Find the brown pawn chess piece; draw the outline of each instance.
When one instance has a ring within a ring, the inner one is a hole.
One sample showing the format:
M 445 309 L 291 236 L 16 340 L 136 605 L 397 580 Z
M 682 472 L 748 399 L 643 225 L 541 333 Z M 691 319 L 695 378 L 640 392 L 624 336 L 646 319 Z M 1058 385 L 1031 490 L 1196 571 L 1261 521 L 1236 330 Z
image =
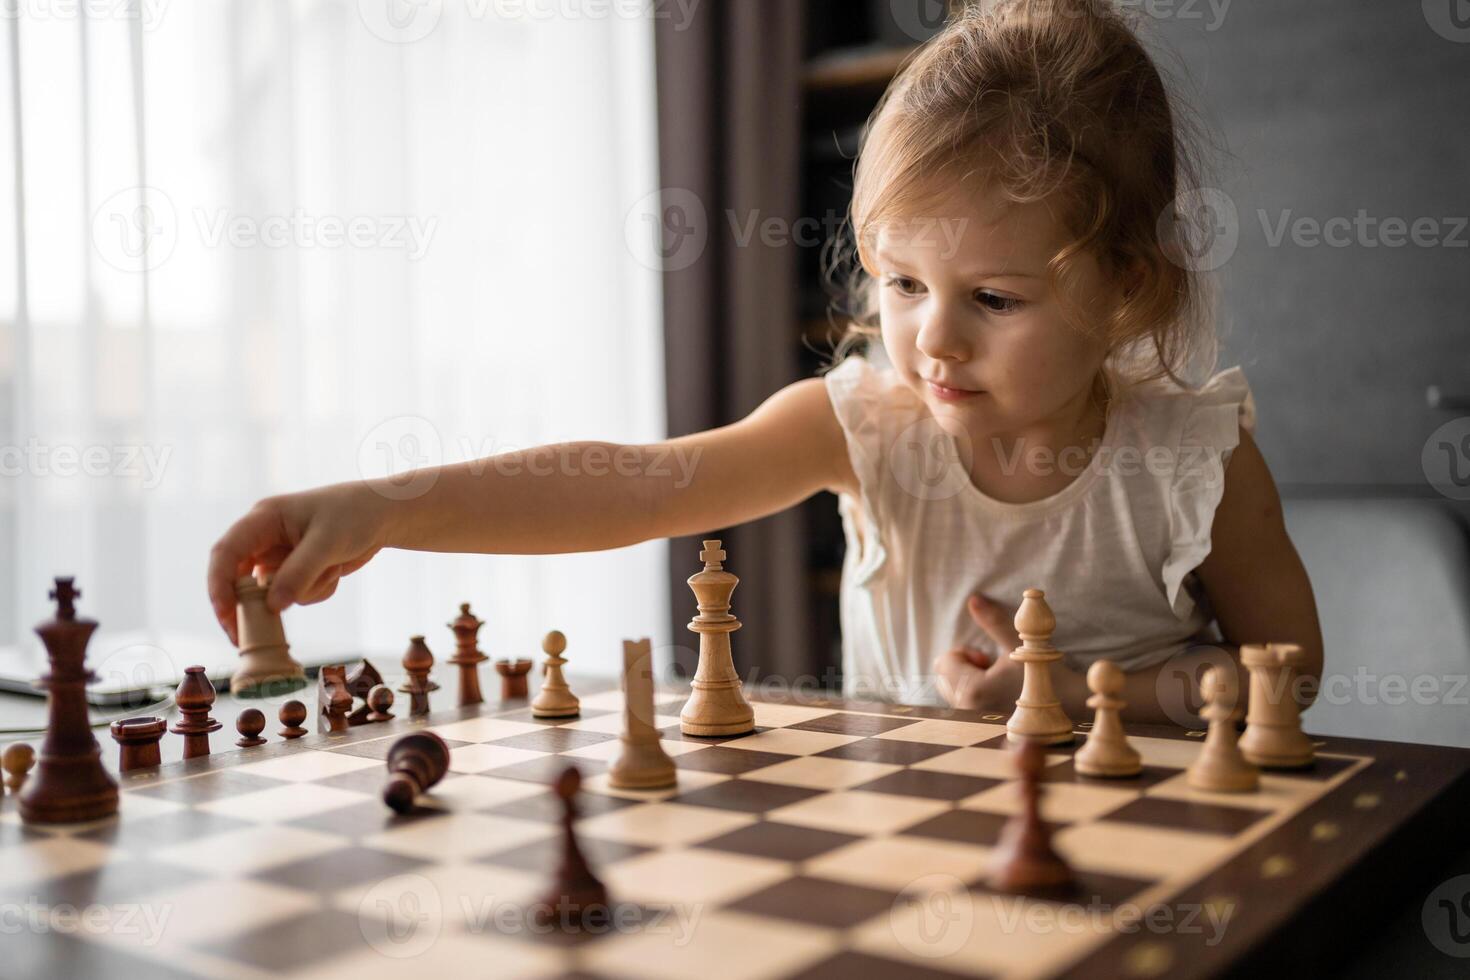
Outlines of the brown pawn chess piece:
M 1120 698 L 1125 682 L 1123 671 L 1113 661 L 1099 660 L 1092 664 L 1087 675 L 1087 682 L 1092 693 L 1086 704 L 1094 710 L 1094 723 L 1083 746 L 1074 756 L 1074 767 L 1078 773 L 1091 777 L 1120 778 L 1138 775 L 1142 768 L 1140 754 L 1129 745 L 1121 720 L 1121 711 L 1127 704 Z
M 994 851 L 987 883 L 997 891 L 1039 897 L 1063 896 L 1075 890 L 1076 882 L 1071 869 L 1051 844 L 1051 827 L 1040 815 L 1041 777 L 1046 763 L 1044 742 L 1029 739 L 1018 743 L 1013 751 L 1019 780 L 1018 787 L 1022 797 L 1022 810 L 1007 821 Z
M 726 736 L 744 734 L 754 730 L 754 710 L 744 696 L 741 681 L 734 667 L 730 634 L 741 627 L 739 620 L 730 613 L 732 594 L 739 582 L 739 578 L 722 567 L 726 556 L 719 539 L 704 540 L 699 557 L 705 564 L 703 570 L 689 577 L 686 582 L 696 594 L 698 613 L 686 627 L 699 635 L 699 656 L 690 696 L 680 714 L 682 734 L 696 736 Z
M 341 734 L 349 728 L 348 715 L 352 707 L 353 699 L 347 687 L 345 665 L 322 665 L 318 675 L 318 701 L 317 730 L 319 734 Z
M 469 603 L 460 603 L 460 615 L 448 625 L 456 636 L 456 653 L 448 660 L 459 668 L 459 707 L 483 703 L 478 673 L 479 664 L 490 659 L 477 648 L 477 635 L 484 622 L 471 613 Z
M 28 823 L 64 823 L 97 820 L 117 813 L 118 787 L 101 763 L 101 750 L 90 726 L 84 686 L 95 677 L 85 666 L 86 645 L 98 624 L 93 620 L 77 617 L 73 601 L 81 595 L 70 577 L 57 577 L 50 597 L 57 602 L 56 617 L 35 627 L 45 644 L 50 668 L 39 684 L 47 690 L 48 723 L 38 758 L 37 774 L 25 787 L 19 798 L 19 816 Z
M 580 701 L 570 690 L 563 673 L 563 666 L 567 662 L 563 654 L 567 644 L 565 636 L 559 631 L 554 630 L 547 633 L 543 639 L 542 647 L 547 656 L 543 668 L 544 680 L 536 698 L 531 705 L 533 717 L 550 718 L 574 717 L 580 713 Z
M 1243 713 L 1239 703 L 1241 699 L 1235 671 L 1232 665 L 1225 667 L 1210 667 L 1204 672 L 1201 682 L 1201 695 L 1206 704 L 1200 714 L 1208 721 L 1208 730 L 1199 754 L 1187 770 L 1186 781 L 1192 788 L 1214 792 L 1248 792 L 1258 789 L 1259 771 L 1244 756 L 1239 749 L 1236 723 Z
M 1301 730 L 1301 707 L 1295 698 L 1294 681 L 1305 659 L 1303 648 L 1295 643 L 1242 644 L 1241 661 L 1250 672 L 1246 729 L 1238 744 L 1245 758 L 1257 766 L 1270 769 L 1296 769 L 1308 767 L 1314 762 L 1315 750 L 1311 740 Z
M 372 723 L 387 722 L 395 716 L 389 710 L 395 702 L 395 697 L 392 689 L 380 683 L 370 691 L 367 698 L 368 711 L 367 722 Z
M 188 759 L 210 755 L 209 734 L 220 729 L 222 724 L 210 716 L 209 712 L 216 699 L 215 689 L 207 677 L 203 666 L 195 665 L 185 668 L 185 677 L 175 692 L 175 702 L 183 718 L 173 724 L 170 731 L 185 736 L 183 758 Z
M 421 717 L 430 714 L 429 692 L 433 690 L 428 677 L 435 660 L 422 635 L 416 635 L 411 637 L 409 646 L 402 659 L 402 667 L 408 676 L 399 688 L 399 692 L 410 694 L 410 717 Z
M 265 744 L 267 739 L 261 736 L 266 724 L 265 714 L 259 709 L 253 707 L 240 712 L 236 720 L 236 729 L 240 736 L 235 743 L 239 748 L 250 748 Z
M 120 748 L 119 772 L 127 772 L 140 768 L 154 767 L 161 764 L 160 741 L 167 728 L 165 719 L 158 717 L 135 717 L 112 722 L 110 726 L 111 735 Z
M 616 788 L 655 788 L 675 785 L 677 781 L 675 764 L 662 747 L 659 734 L 653 723 L 654 711 L 651 641 L 646 638 L 637 642 L 624 640 L 622 685 L 624 694 L 623 728 L 619 754 L 613 759 L 609 772 L 609 784 Z
M 576 797 L 581 785 L 580 771 L 574 766 L 567 766 L 553 787 L 562 805 L 562 856 L 549 891 L 534 907 L 533 918 L 541 926 L 553 925 L 570 926 L 574 923 L 585 924 L 589 914 L 599 918 L 609 914 L 609 898 L 605 886 L 593 873 L 580 848 L 573 827 L 578 817 Z
M 1041 589 L 1026 589 L 1014 620 L 1014 626 L 1023 643 L 1010 654 L 1011 659 L 1021 663 L 1023 668 L 1022 689 L 1006 726 L 1009 741 L 1036 740 L 1046 745 L 1066 744 L 1073 741 L 1072 722 L 1063 709 L 1053 687 L 1050 671 L 1052 665 L 1063 656 L 1050 642 L 1057 623 Z
M 507 659 L 494 662 L 496 671 L 502 678 L 501 701 L 528 698 L 528 688 L 527 675 L 534 663 L 528 659 L 521 659 L 513 661 Z
M 283 739 L 292 740 L 299 738 L 307 734 L 307 730 L 303 726 L 308 714 L 305 704 L 298 700 L 291 700 L 284 703 L 278 711 L 278 720 L 283 727 L 277 732 Z
M 361 700 L 363 704 L 352 710 L 347 719 L 349 727 L 369 723 L 371 709 L 366 703 L 368 695 L 373 688 L 384 684 L 381 675 L 367 659 L 363 659 L 359 665 L 350 673 L 346 675 L 346 686 L 349 693 L 355 700 Z
M 20 793 L 35 762 L 35 752 L 29 744 L 22 742 L 16 742 L 7 746 L 0 756 L 0 767 L 5 773 L 4 786 L 14 795 Z
M 306 687 L 307 679 L 301 664 L 292 658 L 280 614 L 270 610 L 265 599 L 273 576 L 265 575 L 258 579 L 247 574 L 237 579 L 235 585 L 237 604 L 237 633 L 239 641 L 239 662 L 230 684 L 231 693 L 237 697 L 273 697 Z
M 407 814 L 412 810 L 416 797 L 440 781 L 447 771 L 450 759 L 449 747 L 440 736 L 424 729 L 399 738 L 391 747 L 386 762 L 390 777 L 383 790 L 383 801 L 398 814 Z

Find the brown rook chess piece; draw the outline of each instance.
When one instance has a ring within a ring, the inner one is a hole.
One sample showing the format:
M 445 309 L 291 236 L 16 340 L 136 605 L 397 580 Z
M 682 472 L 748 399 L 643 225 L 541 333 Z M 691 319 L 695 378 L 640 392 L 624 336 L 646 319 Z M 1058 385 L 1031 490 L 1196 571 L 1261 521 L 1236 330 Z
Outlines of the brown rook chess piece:
M 722 568 L 726 554 L 719 539 L 704 540 L 700 559 L 705 562 L 704 569 L 686 580 L 697 597 L 698 614 L 686 627 L 699 635 L 699 656 L 691 693 L 680 715 L 682 734 L 697 736 L 725 736 L 742 734 L 754 731 L 754 710 L 744 696 L 741 681 L 734 667 L 730 635 L 742 625 L 730 611 L 732 594 L 739 582 L 739 578 Z
M 450 751 L 443 739 L 434 732 L 424 730 L 405 735 L 394 742 L 387 757 L 387 768 L 391 775 L 383 790 L 383 801 L 397 813 L 406 814 L 412 810 L 416 797 L 440 781 L 447 771 L 450 759 Z
M 1028 739 L 1018 743 L 1013 751 L 1019 778 L 1018 788 L 1022 798 L 1022 810 L 1005 824 L 993 854 L 988 884 L 997 891 L 1041 897 L 1065 895 L 1076 889 L 1075 878 L 1070 868 L 1051 845 L 1051 827 L 1042 819 L 1040 812 L 1041 776 L 1046 762 L 1043 742 Z
M 502 678 L 501 701 L 520 699 L 528 697 L 527 675 L 534 664 L 528 659 L 521 659 L 513 661 L 507 659 L 495 661 L 495 670 Z
M 538 694 L 531 706 L 533 717 L 551 718 L 572 717 L 580 713 L 580 701 L 571 691 L 562 671 L 566 661 L 563 655 L 567 645 L 566 637 L 560 631 L 552 630 L 545 635 L 542 646 L 547 658 L 543 667 L 544 679 Z
M 305 704 L 298 700 L 289 700 L 282 705 L 278 713 L 279 722 L 283 727 L 277 732 L 283 739 L 292 740 L 307 734 L 307 730 L 303 726 L 308 714 Z
M 477 648 L 477 635 L 484 622 L 471 613 L 469 603 L 460 603 L 460 615 L 448 625 L 456 637 L 456 652 L 448 661 L 459 668 L 459 707 L 483 703 L 478 674 L 479 664 L 490 659 Z
M 165 719 L 158 717 L 135 717 L 112 722 L 110 726 L 111 735 L 120 748 L 119 771 L 126 772 L 140 768 L 154 767 L 161 764 L 160 741 L 167 728 Z
M 196 665 L 185 668 L 185 677 L 175 692 L 175 701 L 182 717 L 170 729 L 173 733 L 185 735 L 183 758 L 190 759 L 210 754 L 209 734 L 220 729 L 222 724 L 210 716 L 209 712 L 216 699 L 215 689 L 207 677 L 203 666 Z
M 581 850 L 573 827 L 578 816 L 575 797 L 581 786 L 580 771 L 574 766 L 568 766 L 555 783 L 554 789 L 562 805 L 562 856 L 549 891 L 534 908 L 533 918 L 540 925 L 556 924 L 567 927 L 577 924 L 588 925 L 588 916 L 599 919 L 610 914 L 607 889 L 592 871 Z
M 57 577 L 50 597 L 58 603 L 56 617 L 35 627 L 46 647 L 50 671 L 39 682 L 47 691 L 48 719 L 46 734 L 40 750 L 36 776 L 28 782 L 19 799 L 20 817 L 30 823 L 62 823 L 98 820 L 117 813 L 118 787 L 101 763 L 101 749 L 90 727 L 84 686 L 95 677 L 85 666 L 85 648 L 98 623 L 75 615 L 74 600 L 80 596 L 70 577 Z
M 349 728 L 348 714 L 352 708 L 353 698 L 347 686 L 345 665 L 323 665 L 318 672 L 318 701 L 317 730 L 319 734 L 340 734 Z
M 654 712 L 651 641 L 646 638 L 638 642 L 623 641 L 623 683 L 624 699 L 623 729 L 619 754 L 613 759 L 609 772 L 609 784 L 616 788 L 654 788 L 674 785 L 677 780 L 675 765 L 661 745 L 659 733 L 653 723 Z
M 240 736 L 236 743 L 237 747 L 244 748 L 250 748 L 265 744 L 267 740 L 261 734 L 265 728 L 266 720 L 264 713 L 260 709 L 250 708 L 240 712 L 236 720 L 236 729 Z
M 307 681 L 303 667 L 291 657 L 280 614 L 271 611 L 265 600 L 272 576 L 265 575 L 258 579 L 248 574 L 237 579 L 235 585 L 237 604 L 237 633 L 239 640 L 239 662 L 230 684 L 231 693 L 237 697 L 265 697 L 278 695 L 306 687 Z
M 403 657 L 401 665 L 408 676 L 398 691 L 410 695 L 410 717 L 421 717 L 430 714 L 429 693 L 433 688 L 428 677 L 435 660 L 422 635 L 411 636 L 410 644 Z

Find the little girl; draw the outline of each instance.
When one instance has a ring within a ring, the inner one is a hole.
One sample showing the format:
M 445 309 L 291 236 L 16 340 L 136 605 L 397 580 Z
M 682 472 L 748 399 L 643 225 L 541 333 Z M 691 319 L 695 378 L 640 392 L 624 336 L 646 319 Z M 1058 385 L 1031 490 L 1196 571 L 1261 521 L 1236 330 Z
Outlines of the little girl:
M 1298 642 L 1307 654 L 1306 681 L 1321 674 L 1321 638 L 1309 581 L 1285 530 L 1274 482 L 1251 437 L 1255 408 L 1242 371 L 1231 368 L 1196 388 L 1181 381 L 1200 353 L 1212 352 L 1209 302 L 1174 217 L 1196 185 L 1195 159 L 1159 74 L 1128 23 L 1107 0 L 1019 0 L 973 5 L 920 50 L 891 85 L 866 128 L 855 174 L 850 218 L 855 247 L 851 327 L 831 371 L 780 390 L 742 421 L 649 446 L 570 443 L 440 468 L 427 493 L 405 500 L 382 480 L 347 483 L 262 500 L 226 532 L 212 552 L 208 587 L 219 622 L 234 637 L 233 579 L 257 566 L 276 570 L 270 605 L 321 602 L 381 548 L 519 554 L 598 550 L 725 527 L 787 509 L 822 489 L 836 493 L 848 543 L 840 589 L 845 693 L 1009 711 L 1020 689 L 1020 669 L 1004 654 L 1019 643 L 1011 622 L 1024 589 L 1045 588 L 1057 620 L 1054 643 L 1066 656 L 1052 677 L 1069 714 L 1085 717 L 1086 666 L 1107 657 L 1128 671 L 1129 718 L 1180 720 L 1172 707 L 1201 664 L 1235 656 L 1240 642 Z M 673 451 L 697 462 L 689 475 L 653 465 Z M 605 475 L 590 479 L 580 461 L 596 456 Z

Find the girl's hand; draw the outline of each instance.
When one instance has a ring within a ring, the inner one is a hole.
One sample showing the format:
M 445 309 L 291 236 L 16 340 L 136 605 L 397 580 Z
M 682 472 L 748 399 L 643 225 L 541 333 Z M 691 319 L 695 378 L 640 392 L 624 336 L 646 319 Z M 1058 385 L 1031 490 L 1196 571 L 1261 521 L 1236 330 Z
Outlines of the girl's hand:
M 336 484 L 308 491 L 263 499 L 227 530 L 211 550 L 207 589 L 219 624 L 237 645 L 235 580 L 256 570 L 275 574 L 267 598 L 268 607 L 278 612 L 294 603 L 313 604 L 331 597 L 341 577 L 362 568 L 383 546 L 387 500 L 364 484 Z
M 1007 655 L 1021 643 L 1014 629 L 1011 615 L 984 595 L 976 594 L 968 598 L 967 610 L 975 622 L 993 641 L 1001 655 L 997 658 L 971 647 L 957 647 L 936 658 L 933 664 L 941 694 L 954 707 L 970 710 L 1010 710 L 1020 693 L 1022 674 L 1020 666 Z

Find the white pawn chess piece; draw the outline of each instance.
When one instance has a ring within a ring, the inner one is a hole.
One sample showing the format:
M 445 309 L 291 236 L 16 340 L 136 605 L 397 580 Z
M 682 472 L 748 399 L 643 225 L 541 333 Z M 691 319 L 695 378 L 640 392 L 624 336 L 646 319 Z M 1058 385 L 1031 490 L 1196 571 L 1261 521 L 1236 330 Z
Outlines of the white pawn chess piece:
M 544 637 L 542 647 L 547 656 L 543 666 L 544 680 L 536 698 L 531 705 L 533 717 L 551 718 L 572 717 L 580 713 L 580 701 L 570 690 L 562 670 L 566 660 L 562 655 L 566 647 L 566 638 L 560 631 L 552 630 Z
M 682 734 L 696 736 L 724 736 L 744 734 L 754 730 L 754 710 L 744 696 L 740 679 L 734 667 L 729 635 L 742 625 L 730 612 L 730 597 L 740 579 L 722 568 L 726 555 L 718 539 L 704 540 L 700 557 L 705 563 L 704 569 L 686 580 L 698 599 L 698 614 L 687 627 L 700 635 L 699 659 L 689 698 L 680 714 Z
M 622 682 L 624 697 L 623 731 L 620 737 L 620 749 L 610 766 L 609 783 L 613 788 L 646 789 L 675 785 L 677 778 L 675 765 L 661 745 L 659 734 L 653 723 L 654 710 L 651 641 L 646 638 L 640 641 L 624 641 Z
M 1214 792 L 1249 792 L 1258 788 L 1259 776 L 1256 767 L 1245 758 L 1239 748 L 1235 725 L 1241 715 L 1239 687 L 1233 667 L 1214 667 L 1206 669 L 1201 681 L 1201 695 L 1206 703 L 1200 714 L 1208 721 L 1208 731 L 1200 752 L 1187 771 L 1187 784 L 1196 789 Z
M 1141 772 L 1141 755 L 1129 744 L 1121 720 L 1121 710 L 1127 704 L 1119 697 L 1125 682 L 1123 671 L 1112 661 L 1098 660 L 1088 669 L 1087 682 L 1092 694 L 1087 703 L 1094 711 L 1094 723 L 1083 746 L 1074 756 L 1074 766 L 1077 772 L 1088 776 L 1114 778 L 1134 776 Z
M 1035 740 L 1050 745 L 1068 744 L 1074 740 L 1071 722 L 1055 693 L 1050 674 L 1051 665 L 1063 656 L 1050 643 L 1057 622 L 1040 589 L 1026 589 L 1013 623 L 1023 643 L 1009 655 L 1023 666 L 1022 690 L 1016 701 L 1016 707 L 1006 724 L 1009 741 Z
M 1250 671 L 1247 727 L 1239 743 L 1243 755 L 1257 766 L 1274 769 L 1292 769 L 1308 767 L 1314 761 L 1315 751 L 1312 742 L 1302 731 L 1299 704 L 1294 695 L 1294 679 L 1304 659 L 1303 649 L 1297 644 L 1272 643 L 1241 645 L 1241 661 Z

